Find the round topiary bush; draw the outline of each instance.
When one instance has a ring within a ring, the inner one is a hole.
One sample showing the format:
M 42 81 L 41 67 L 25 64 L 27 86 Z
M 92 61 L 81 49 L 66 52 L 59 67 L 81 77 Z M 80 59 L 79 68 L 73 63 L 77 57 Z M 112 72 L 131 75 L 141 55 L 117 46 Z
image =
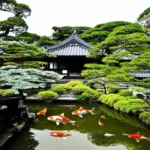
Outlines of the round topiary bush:
M 57 93 L 60 94 L 66 94 L 71 90 L 71 86 L 66 84 L 59 84 L 51 88 L 52 91 Z
M 57 97 L 58 99 L 58 94 L 54 92 L 49 90 L 50 91 L 43 91 L 38 93 L 38 99 L 43 100 L 51 100 L 51 101 L 56 99 Z

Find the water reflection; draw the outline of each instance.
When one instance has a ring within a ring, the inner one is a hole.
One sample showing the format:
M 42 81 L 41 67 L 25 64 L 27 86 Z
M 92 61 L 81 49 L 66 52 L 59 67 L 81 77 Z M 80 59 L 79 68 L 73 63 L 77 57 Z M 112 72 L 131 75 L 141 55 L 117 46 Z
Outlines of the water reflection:
M 33 132 L 29 131 L 28 136 L 29 137 L 25 140 L 26 142 L 25 146 L 26 145 L 27 145 L 29 150 L 35 150 L 35 148 L 39 145 L 39 141 L 35 140 L 34 136 L 35 136 Z
M 81 105 L 61 105 L 47 104 L 48 111 L 46 116 L 37 116 L 38 121 L 34 124 L 30 130 L 27 130 L 21 134 L 19 138 L 11 145 L 11 150 L 20 150 L 19 146 L 21 145 L 21 150 L 50 150 L 48 149 L 57 150 L 59 149 L 64 150 L 69 149 L 74 150 L 78 149 L 95 150 L 117 150 L 149 150 L 150 142 L 142 139 L 139 143 L 135 140 L 123 135 L 123 133 L 128 133 L 126 134 L 135 133 L 138 131 L 145 136 L 150 137 L 150 130 L 139 122 L 137 119 L 128 115 L 119 113 L 113 110 L 102 105 L 101 106 L 92 104 L 82 105 L 83 107 L 89 109 L 95 107 L 95 115 L 88 114 L 83 116 L 85 118 L 80 118 L 77 116 L 73 116 L 71 113 L 73 110 L 78 109 Z M 76 125 L 72 126 L 71 124 L 61 125 L 57 126 L 54 122 L 47 121 L 47 117 L 51 115 L 57 115 L 65 112 L 65 116 L 66 116 L 72 120 L 76 120 Z M 58 131 L 67 131 L 74 136 L 67 138 L 67 140 L 60 139 L 58 142 L 56 139 L 48 134 L 52 131 Z M 30 105 L 31 112 L 37 112 L 46 106 L 42 105 Z M 100 119 L 104 124 L 103 128 L 98 125 L 98 121 L 101 115 L 106 115 L 106 119 Z M 114 136 L 109 136 L 112 134 Z

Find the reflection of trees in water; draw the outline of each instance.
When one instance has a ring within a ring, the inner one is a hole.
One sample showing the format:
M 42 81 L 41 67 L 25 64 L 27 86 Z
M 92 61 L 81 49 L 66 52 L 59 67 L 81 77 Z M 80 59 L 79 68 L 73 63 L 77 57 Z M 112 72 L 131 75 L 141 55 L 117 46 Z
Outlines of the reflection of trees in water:
M 103 146 L 109 146 L 119 144 L 119 139 L 115 139 L 117 138 L 115 136 L 109 137 L 103 136 L 105 135 L 97 132 L 95 133 L 88 133 L 87 136 L 88 140 L 90 140 L 94 145 Z
M 130 117 L 128 114 L 120 113 L 108 107 L 106 107 L 102 105 L 95 106 L 95 112 L 94 110 L 95 115 L 88 114 L 81 118 L 77 116 L 74 116 L 70 113 L 74 110 L 77 109 L 81 106 L 80 105 L 76 105 L 76 107 L 72 106 L 71 107 L 67 105 L 68 106 L 62 105 L 46 104 L 48 111 L 46 115 L 46 116 L 37 116 L 38 122 L 33 125 L 33 129 L 41 130 L 45 129 L 50 130 L 64 130 L 73 131 L 71 130 L 77 131 L 81 133 L 87 133 L 87 137 L 91 143 L 92 142 L 95 145 L 99 146 L 103 146 L 124 145 L 129 150 L 145 150 L 149 149 L 148 147 L 150 144 L 146 141 L 141 141 L 138 143 L 134 140 L 133 139 L 129 139 L 127 136 L 123 136 L 123 132 L 126 133 L 135 133 L 138 131 L 142 134 L 149 137 L 147 130 L 137 119 L 134 119 L 134 117 Z M 73 126 L 70 124 L 65 125 L 61 124 L 58 126 L 53 122 L 47 121 L 47 116 L 52 115 L 54 115 L 62 113 L 63 112 L 64 112 L 66 116 L 72 120 L 76 120 L 76 124 L 77 125 Z M 33 134 L 30 130 L 30 136 L 28 135 L 25 136 L 30 138 L 27 139 L 28 144 L 24 144 L 29 146 L 28 150 L 35 150 L 35 147 L 40 143 L 34 139 Z M 40 105 L 32 106 L 32 105 L 29 107 L 33 110 L 31 111 L 37 112 L 45 107 L 45 103 L 44 105 Z M 106 119 L 101 120 L 104 124 L 104 126 L 99 128 L 98 121 L 103 114 L 107 115 L 106 116 Z M 106 133 L 116 134 L 112 137 L 107 137 L 103 135 Z M 93 105 L 81 105 L 84 107 L 89 109 L 93 107 Z M 145 148 L 141 147 L 144 145 Z
M 88 140 L 94 144 L 94 145 L 108 147 L 108 146 L 123 145 L 128 149 L 126 150 L 148 150 L 149 148 L 150 143 L 149 142 L 145 140 L 141 140 L 138 144 L 138 142 L 136 142 L 136 140 L 128 138 L 127 136 L 114 136 L 108 137 L 103 134 L 105 133 L 97 132 L 92 132 L 91 134 L 91 132 L 87 134 L 87 136 Z M 144 144 L 144 148 L 143 146 Z
M 103 106 L 105 105 L 101 106 L 100 105 L 99 110 L 100 110 L 106 114 L 107 115 L 122 122 L 134 127 L 144 128 L 144 127 L 137 118 L 132 115 L 131 117 L 129 114 L 128 114 L 116 111 L 114 109 L 110 108 L 107 106 Z
M 35 150 L 35 149 L 39 144 L 39 143 L 36 139 L 35 141 L 34 134 L 35 133 L 29 132 L 28 133 L 28 138 L 26 138 L 26 140 L 25 144 L 29 145 L 28 146 L 28 150 Z

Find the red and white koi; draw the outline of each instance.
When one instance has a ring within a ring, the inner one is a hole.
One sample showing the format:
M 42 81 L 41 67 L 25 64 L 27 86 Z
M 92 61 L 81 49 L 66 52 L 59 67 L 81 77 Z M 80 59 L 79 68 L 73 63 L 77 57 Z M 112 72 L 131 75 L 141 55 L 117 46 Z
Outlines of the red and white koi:
M 45 115 L 47 111 L 47 110 L 46 106 L 44 109 L 38 112 L 37 111 L 37 115 Z
M 59 125 L 61 123 L 66 124 L 67 123 L 71 123 L 69 124 L 75 125 L 75 121 L 72 121 L 68 118 L 64 116 L 64 113 L 63 113 L 58 116 L 50 116 L 46 119 L 50 121 L 56 122 L 56 125 Z
M 84 117 L 81 115 L 88 114 L 88 113 L 95 114 L 93 113 L 94 109 L 93 107 L 91 110 L 82 108 L 81 106 L 80 108 L 72 112 L 72 115 L 77 115 L 82 118 Z
M 63 137 L 61 138 L 66 139 L 67 136 L 72 136 L 72 134 L 71 134 L 66 131 L 53 131 L 55 132 L 50 132 L 50 135 L 56 137 L 56 140 L 59 140 L 59 137 Z

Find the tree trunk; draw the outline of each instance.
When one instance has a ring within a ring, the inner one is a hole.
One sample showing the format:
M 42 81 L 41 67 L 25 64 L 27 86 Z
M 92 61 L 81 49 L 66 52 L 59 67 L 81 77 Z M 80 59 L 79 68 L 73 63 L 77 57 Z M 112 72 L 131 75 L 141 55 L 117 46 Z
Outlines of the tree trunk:
M 6 30 L 4 34 L 4 36 L 8 36 L 8 35 L 10 31 L 9 27 L 8 29 L 7 27 Z
M 22 106 L 25 98 L 23 94 L 23 90 L 21 89 L 18 90 L 19 94 L 19 105 Z
M 103 84 L 104 92 L 104 94 L 107 94 L 107 90 L 105 84 Z

